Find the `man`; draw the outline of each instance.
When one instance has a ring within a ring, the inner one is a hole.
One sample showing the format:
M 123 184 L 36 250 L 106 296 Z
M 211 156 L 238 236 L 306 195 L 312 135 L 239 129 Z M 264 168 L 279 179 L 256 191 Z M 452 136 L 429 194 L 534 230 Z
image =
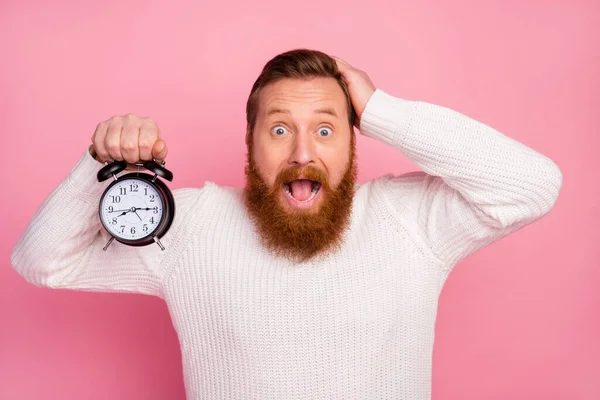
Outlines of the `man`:
M 248 146 L 247 184 L 243 191 L 207 182 L 203 187 L 174 190 L 177 212 L 172 227 L 162 240 L 165 252 L 156 246 L 130 247 L 120 244 L 101 250 L 108 237 L 97 218 L 98 199 L 105 186 L 94 179 L 103 161 L 165 159 L 168 148 L 153 120 L 132 115 L 113 117 L 97 126 L 90 148 L 60 185 L 43 204 L 16 245 L 11 259 L 15 269 L 29 282 L 45 287 L 152 294 L 165 299 L 181 343 L 186 391 L 189 399 L 430 399 L 431 363 L 438 294 L 454 265 L 476 251 L 549 213 L 557 199 L 562 182 L 561 171 L 550 159 L 483 124 L 442 106 L 394 97 L 375 87 L 367 75 L 343 61 L 317 51 L 301 49 L 280 54 L 265 65 L 248 98 L 246 142 Z M 397 176 L 387 175 L 361 185 L 356 184 L 354 124 L 362 134 L 384 142 L 399 150 L 423 170 Z

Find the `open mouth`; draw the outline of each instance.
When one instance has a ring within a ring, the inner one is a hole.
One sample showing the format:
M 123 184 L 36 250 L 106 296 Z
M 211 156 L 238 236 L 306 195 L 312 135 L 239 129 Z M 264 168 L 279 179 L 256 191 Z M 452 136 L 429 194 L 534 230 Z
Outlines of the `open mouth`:
M 309 179 L 298 179 L 293 181 L 283 184 L 283 188 L 288 198 L 292 199 L 296 202 L 305 204 L 309 203 L 316 197 L 319 192 L 321 187 L 321 183 L 317 181 L 313 181 Z

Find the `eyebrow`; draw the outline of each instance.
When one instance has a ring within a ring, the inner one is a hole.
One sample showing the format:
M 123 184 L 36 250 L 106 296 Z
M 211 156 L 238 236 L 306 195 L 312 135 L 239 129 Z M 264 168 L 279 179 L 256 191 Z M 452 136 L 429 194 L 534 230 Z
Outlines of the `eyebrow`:
M 334 109 L 330 108 L 320 108 L 313 111 L 318 114 L 327 114 L 337 118 L 339 118 L 337 114 Z M 286 114 L 291 114 L 291 112 L 289 109 L 277 108 L 272 108 L 267 111 L 266 115 L 269 116 L 275 114 L 281 113 Z

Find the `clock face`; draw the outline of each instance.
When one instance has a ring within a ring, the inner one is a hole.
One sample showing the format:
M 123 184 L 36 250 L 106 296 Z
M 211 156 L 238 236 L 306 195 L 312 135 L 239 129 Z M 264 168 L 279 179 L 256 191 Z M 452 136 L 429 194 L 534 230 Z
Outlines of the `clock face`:
M 105 194 L 101 201 L 100 208 L 100 217 L 105 227 L 112 235 L 122 239 L 131 240 L 137 240 L 146 237 L 156 230 L 163 215 L 164 205 L 157 189 L 150 183 L 144 180 L 132 178 L 116 181 Z

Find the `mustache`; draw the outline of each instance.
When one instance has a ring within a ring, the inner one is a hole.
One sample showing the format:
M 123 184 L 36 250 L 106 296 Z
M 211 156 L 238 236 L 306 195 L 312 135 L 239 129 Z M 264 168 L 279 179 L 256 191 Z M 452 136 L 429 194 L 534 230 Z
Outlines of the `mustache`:
M 328 182 L 328 177 L 326 173 L 317 168 L 311 166 L 303 167 L 299 167 L 291 167 L 280 172 L 277 176 L 272 190 L 278 190 L 278 188 L 285 184 L 300 178 L 307 179 L 321 183 L 321 189 L 324 189 L 329 192 L 331 189 Z

